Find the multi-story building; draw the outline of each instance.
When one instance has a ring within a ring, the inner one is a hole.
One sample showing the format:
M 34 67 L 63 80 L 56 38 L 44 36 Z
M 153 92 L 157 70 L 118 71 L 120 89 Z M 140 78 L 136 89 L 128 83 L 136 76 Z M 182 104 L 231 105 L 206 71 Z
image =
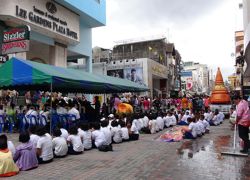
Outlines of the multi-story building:
M 67 67 L 67 61 L 76 61 L 79 59 L 85 59 L 87 63 L 87 68 L 90 72 L 92 68 L 92 28 L 105 25 L 106 21 L 106 0 L 52 0 L 22 0 L 24 1 L 16 0 L 2 0 L 0 8 L 0 44 L 5 45 L 6 40 L 5 35 L 10 34 L 14 36 L 19 30 L 10 28 L 17 27 L 24 27 L 25 25 L 26 31 L 30 32 L 29 38 L 24 41 L 29 48 L 26 49 L 22 52 L 7 51 L 3 48 L 8 46 L 2 46 L 2 53 L 4 56 L 14 56 L 35 61 L 58 66 Z M 17 43 L 9 42 L 11 43 L 17 45 Z
M 250 95 L 250 2 L 247 0 L 243 0 L 243 16 L 244 34 L 244 59 L 246 63 L 243 68 L 244 75 L 243 76 L 243 85 L 245 89 L 249 89 L 248 92 L 244 92 L 245 96 L 245 97 Z
M 179 52 L 175 48 L 173 43 L 168 43 L 165 37 L 158 38 L 153 38 L 141 40 L 132 40 L 122 41 L 115 46 L 112 51 L 108 49 L 105 49 L 97 47 L 93 49 L 93 72 L 121 78 L 125 78 L 138 83 L 143 84 L 149 87 L 150 91 L 145 93 L 141 93 L 141 95 L 148 95 L 152 97 L 157 96 L 166 97 L 170 96 L 171 91 L 179 91 L 180 87 L 180 67 L 181 57 Z M 85 64 L 79 65 L 73 65 L 74 68 L 80 68 L 78 69 L 86 68 Z M 112 56 L 109 54 L 112 53 Z
M 235 34 L 235 67 L 235 78 L 236 76 L 235 83 L 235 89 L 233 90 L 237 91 L 242 92 L 243 80 L 243 75 L 244 61 L 244 54 L 243 56 L 244 48 L 244 32 L 242 31 L 236 31 Z
M 149 87 L 150 91 L 150 96 L 159 96 L 166 97 L 170 96 L 170 91 L 179 91 L 180 79 L 179 73 L 181 57 L 179 52 L 175 48 L 174 43 L 169 43 L 165 37 L 161 37 L 157 38 L 135 40 L 122 41 L 116 45 L 113 49 L 113 55 L 112 61 L 108 66 L 108 74 L 111 75 L 113 71 L 121 70 L 124 72 L 119 72 L 119 74 L 123 74 L 123 78 L 129 79 L 129 73 L 132 73 L 132 70 L 136 70 L 140 75 L 141 82 Z M 116 65 L 119 64 L 119 66 Z
M 184 62 L 183 66 L 183 70 L 181 73 L 182 90 L 185 92 L 189 92 L 191 94 L 195 94 L 193 93 L 200 94 L 209 94 L 210 89 L 209 86 L 210 88 L 209 82 L 210 84 L 209 73 L 209 69 L 207 65 L 197 63 L 190 61 L 188 62 Z

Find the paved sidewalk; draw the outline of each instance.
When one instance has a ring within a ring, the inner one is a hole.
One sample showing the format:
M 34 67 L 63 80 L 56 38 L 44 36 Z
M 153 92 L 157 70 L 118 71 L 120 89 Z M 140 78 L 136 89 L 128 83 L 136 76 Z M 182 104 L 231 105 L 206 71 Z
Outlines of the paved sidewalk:
M 158 179 L 173 180 L 222 180 L 250 179 L 250 158 L 227 156 L 221 156 L 220 153 L 223 148 L 228 148 L 232 146 L 232 140 L 233 132 L 230 130 L 228 121 L 217 127 L 211 127 L 211 133 L 195 140 L 185 140 L 181 142 L 168 143 L 156 141 L 162 132 L 152 135 L 140 135 L 140 141 L 128 142 L 112 146 L 115 151 L 106 153 L 93 150 L 84 152 L 84 154 L 75 156 L 69 156 L 63 159 L 55 159 L 51 164 L 41 165 L 36 169 L 25 172 L 20 172 L 17 176 L 7 179 L 23 179 L 27 180 L 32 179 L 49 179 L 53 180 L 66 179 L 71 179 L 75 180 L 84 179 L 100 179 L 104 180 L 135 179 L 149 179 L 156 180 Z M 18 135 L 12 135 L 10 139 L 16 142 Z

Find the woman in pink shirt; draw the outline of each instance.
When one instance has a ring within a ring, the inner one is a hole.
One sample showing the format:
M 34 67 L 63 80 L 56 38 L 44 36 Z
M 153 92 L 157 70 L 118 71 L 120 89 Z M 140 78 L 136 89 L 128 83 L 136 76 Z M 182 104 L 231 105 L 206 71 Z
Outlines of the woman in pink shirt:
M 242 153 L 248 153 L 249 145 L 249 137 L 248 132 L 249 134 L 250 118 L 250 112 L 248 102 L 243 99 L 239 96 L 235 96 L 237 97 L 234 97 L 234 101 L 237 106 L 236 111 L 237 116 L 236 120 L 236 124 L 238 125 L 239 136 L 244 142 L 244 146 L 243 150 L 239 151 Z

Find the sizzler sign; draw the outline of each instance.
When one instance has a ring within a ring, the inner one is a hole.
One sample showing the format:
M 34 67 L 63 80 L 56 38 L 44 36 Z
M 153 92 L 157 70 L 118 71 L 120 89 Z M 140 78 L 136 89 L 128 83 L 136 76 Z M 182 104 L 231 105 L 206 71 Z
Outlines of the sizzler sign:
M 13 53 L 24 52 L 29 50 L 29 45 L 30 27 L 28 26 L 24 26 L 20 27 L 11 28 L 4 30 L 3 35 L 1 51 L 1 54 L 9 54 Z
M 3 40 L 2 42 L 4 43 L 16 41 L 27 40 L 29 40 L 29 34 L 30 32 L 28 27 L 19 27 L 21 28 L 16 27 L 18 28 L 13 28 L 5 30 L 3 33 Z

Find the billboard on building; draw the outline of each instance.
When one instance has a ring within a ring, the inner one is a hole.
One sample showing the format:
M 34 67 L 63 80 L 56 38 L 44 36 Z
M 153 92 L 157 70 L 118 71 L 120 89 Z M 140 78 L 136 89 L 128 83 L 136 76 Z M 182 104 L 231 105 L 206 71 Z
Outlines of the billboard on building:
M 24 52 L 29 50 L 29 45 L 30 31 L 30 27 L 28 26 L 20 26 L 22 27 L 9 28 L 4 30 L 3 35 L 2 41 L 1 54 L 9 54 L 13 53 Z
M 124 74 L 123 69 L 117 69 L 113 70 L 107 70 L 107 75 L 109 76 L 121 78 L 124 78 Z
M 132 68 L 125 68 L 124 71 L 124 78 L 140 84 L 144 84 L 143 75 L 143 68 L 141 67 L 134 67 Z

